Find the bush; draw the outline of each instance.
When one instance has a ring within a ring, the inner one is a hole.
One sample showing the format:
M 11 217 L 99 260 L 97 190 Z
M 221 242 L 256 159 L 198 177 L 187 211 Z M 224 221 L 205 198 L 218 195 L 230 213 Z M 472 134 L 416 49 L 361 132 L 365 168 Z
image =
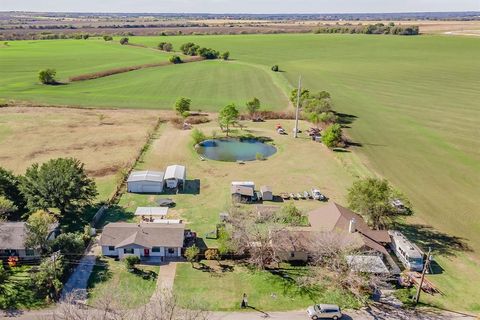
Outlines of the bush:
M 261 162 L 261 160 L 265 160 L 265 156 L 261 153 L 259 152 L 257 153 L 256 154 L 256 160 L 260 160 Z
M 279 71 L 279 66 L 277 65 L 273 65 L 271 69 L 272 71 L 277 72 Z
M 229 60 L 230 55 L 229 51 L 225 51 L 227 52 L 222 53 L 221 58 L 224 60 Z
M 342 141 L 342 130 L 340 125 L 338 124 L 333 124 L 326 128 L 323 134 L 322 138 L 322 142 L 329 148 L 333 148 L 339 145 Z
M 177 55 L 174 55 L 170 57 L 169 61 L 174 64 L 179 64 L 183 62 L 181 58 Z
M 303 226 L 308 225 L 308 220 L 306 216 L 292 203 L 291 202 L 283 206 L 279 214 L 279 219 L 281 223 L 287 224 L 291 226 Z
M 171 43 L 165 42 L 161 42 L 160 44 L 159 42 L 158 49 L 163 51 L 170 52 L 173 50 L 173 45 Z
M 191 135 L 194 145 L 196 145 L 205 140 L 206 140 L 206 138 L 205 134 L 201 131 L 197 129 L 194 129 L 191 133 Z
M 46 70 L 41 70 L 39 73 L 39 79 L 42 84 L 51 85 L 56 84 L 57 82 L 55 78 L 56 74 L 56 70 L 54 69 L 44 69 Z
M 53 251 L 59 251 L 65 255 L 74 255 L 81 256 L 85 248 L 85 243 L 84 239 L 83 234 L 79 233 L 62 233 L 54 240 L 51 247 Z
M 130 270 L 134 269 L 136 264 L 140 263 L 140 259 L 138 256 L 134 255 L 129 255 L 125 257 L 124 261 L 127 269 Z
M 188 114 L 187 114 L 190 110 L 191 103 L 191 99 L 190 99 L 183 97 L 177 100 L 174 106 L 174 110 L 175 110 L 177 114 L 183 116 L 184 118 L 188 116 Z
M 219 254 L 217 249 L 209 249 L 205 251 L 205 258 L 208 260 L 218 260 L 219 258 Z
M 123 45 L 127 45 L 129 42 L 129 38 L 125 37 L 124 37 L 120 39 L 120 44 Z
M 106 36 L 103 36 L 104 41 L 112 41 L 113 39 L 113 37 L 108 35 L 104 35 Z
M 199 248 L 195 245 L 192 246 L 187 248 L 185 252 L 185 256 L 188 261 L 192 263 L 192 267 L 193 265 L 193 264 L 197 259 L 200 252 Z

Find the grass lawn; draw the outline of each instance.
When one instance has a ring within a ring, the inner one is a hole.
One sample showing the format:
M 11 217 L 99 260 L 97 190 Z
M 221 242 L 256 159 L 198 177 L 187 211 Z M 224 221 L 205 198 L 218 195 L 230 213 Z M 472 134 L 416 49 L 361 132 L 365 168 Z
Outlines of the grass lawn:
M 96 261 L 99 264 L 95 266 L 88 282 L 88 304 L 93 306 L 103 298 L 108 297 L 114 300 L 113 302 L 119 307 L 126 308 L 133 308 L 141 306 L 147 303 L 150 299 L 156 287 L 156 278 L 152 279 L 143 279 L 141 275 L 128 272 L 123 261 L 115 261 L 109 258 L 103 258 Z M 136 267 L 143 272 L 153 272 L 158 276 L 159 266 L 150 266 L 140 265 Z
M 309 306 L 320 301 L 327 301 L 338 304 L 342 307 L 359 307 L 358 303 L 347 294 L 334 289 L 318 287 L 312 290 L 300 289 L 293 282 L 295 277 L 300 277 L 309 271 L 304 267 L 295 267 L 284 264 L 277 274 L 266 271 L 255 271 L 239 265 L 233 265 L 227 262 L 222 262 L 223 268 L 219 266 L 217 262 L 209 261 L 203 261 L 203 269 L 197 262 L 194 269 L 190 263 L 178 264 L 174 287 L 175 293 L 179 296 L 180 304 L 186 307 L 193 301 L 199 305 L 206 307 L 210 310 L 219 310 L 226 311 L 241 310 L 240 305 L 243 293 L 247 294 L 249 305 L 261 311 L 280 311 L 304 309 Z
M 28 309 L 39 309 L 47 306 L 46 300 L 42 297 L 37 296 L 31 282 L 30 266 L 22 266 L 13 268 L 4 286 L 7 290 L 7 294 L 0 296 L 0 306 L 4 305 L 9 309 L 19 309 L 23 310 Z

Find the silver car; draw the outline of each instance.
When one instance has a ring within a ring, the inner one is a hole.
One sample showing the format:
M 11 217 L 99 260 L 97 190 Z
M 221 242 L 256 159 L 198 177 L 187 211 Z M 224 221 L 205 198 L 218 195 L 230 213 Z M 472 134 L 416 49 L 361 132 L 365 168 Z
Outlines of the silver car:
M 310 319 L 314 320 L 321 319 L 340 319 L 342 316 L 341 310 L 339 306 L 335 305 L 327 304 L 316 304 L 318 305 L 311 306 L 307 309 L 307 313 Z

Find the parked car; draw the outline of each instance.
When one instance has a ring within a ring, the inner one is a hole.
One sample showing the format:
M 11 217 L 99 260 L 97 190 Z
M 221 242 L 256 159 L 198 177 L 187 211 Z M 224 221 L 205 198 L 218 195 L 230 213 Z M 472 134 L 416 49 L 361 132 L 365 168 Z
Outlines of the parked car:
M 326 197 L 317 189 L 312 189 L 311 191 L 312 195 L 315 200 L 325 201 L 326 199 Z
M 321 319 L 340 319 L 342 316 L 341 310 L 339 306 L 335 305 L 327 304 L 316 304 L 318 305 L 311 306 L 307 309 L 307 313 L 310 319 L 314 320 Z

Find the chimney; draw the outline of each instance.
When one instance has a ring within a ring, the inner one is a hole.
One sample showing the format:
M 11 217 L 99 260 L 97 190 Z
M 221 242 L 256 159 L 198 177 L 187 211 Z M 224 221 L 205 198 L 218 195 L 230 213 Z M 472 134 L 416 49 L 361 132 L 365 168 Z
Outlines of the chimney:
M 349 233 L 355 233 L 356 231 L 356 225 L 355 218 L 353 218 L 350 220 L 349 229 Z

